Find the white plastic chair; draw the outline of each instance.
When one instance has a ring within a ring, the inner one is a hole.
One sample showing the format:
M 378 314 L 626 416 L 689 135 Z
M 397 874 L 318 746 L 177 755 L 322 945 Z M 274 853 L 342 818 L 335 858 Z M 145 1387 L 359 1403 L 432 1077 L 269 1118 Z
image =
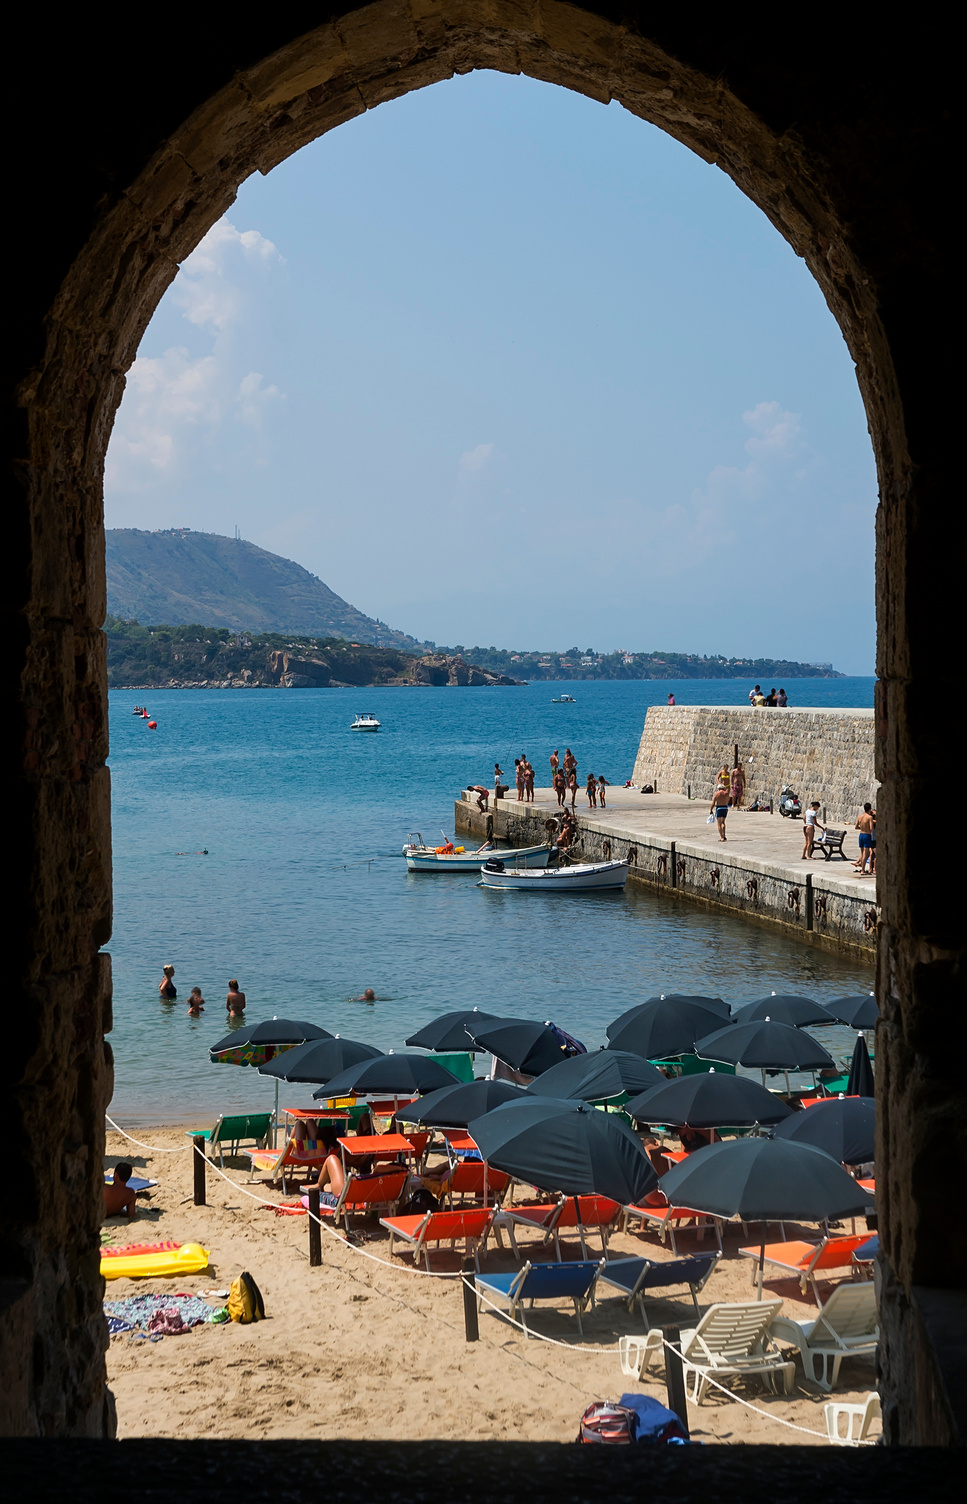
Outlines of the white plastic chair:
M 644 1372 L 664 1354 L 662 1330 L 651 1327 L 644 1338 L 625 1336 L 619 1337 L 619 1355 L 622 1373 L 626 1376 L 639 1380 Z
M 824 1408 L 829 1443 L 842 1446 L 858 1446 L 867 1439 L 871 1424 L 875 1420 L 881 1418 L 881 1406 L 879 1394 L 874 1391 L 867 1396 L 865 1404 L 855 1405 L 827 1403 Z M 845 1419 L 845 1431 L 840 1423 Z
M 840 1285 L 834 1290 L 820 1316 L 814 1322 L 800 1322 L 781 1317 L 773 1323 L 772 1334 L 777 1341 L 793 1343 L 800 1351 L 805 1375 L 827 1393 L 835 1388 L 843 1360 L 851 1356 L 873 1356 L 879 1337 L 875 1285 L 867 1282 Z

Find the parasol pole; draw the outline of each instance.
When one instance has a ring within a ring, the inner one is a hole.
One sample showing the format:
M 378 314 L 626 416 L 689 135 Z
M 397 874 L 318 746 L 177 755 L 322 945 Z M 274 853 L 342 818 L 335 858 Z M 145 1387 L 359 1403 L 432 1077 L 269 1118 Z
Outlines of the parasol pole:
M 762 1241 L 760 1247 L 760 1253 L 758 1262 L 757 1279 L 757 1300 L 761 1303 L 762 1297 L 763 1271 L 764 1261 L 765 1240 L 767 1233 L 767 1224 L 763 1221 L 762 1228 Z

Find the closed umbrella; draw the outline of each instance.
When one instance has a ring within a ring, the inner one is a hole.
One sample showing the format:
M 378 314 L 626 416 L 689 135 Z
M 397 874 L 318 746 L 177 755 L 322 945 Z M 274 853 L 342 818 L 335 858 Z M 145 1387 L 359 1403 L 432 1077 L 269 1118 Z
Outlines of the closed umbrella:
M 314 1099 L 351 1095 L 386 1093 L 394 1096 L 414 1094 L 456 1084 L 459 1078 L 431 1057 L 414 1054 L 392 1052 L 374 1059 L 365 1060 L 342 1071 L 313 1094 Z
M 813 1146 L 779 1139 L 749 1138 L 714 1144 L 697 1151 L 662 1177 L 661 1188 L 670 1204 L 683 1205 L 708 1214 L 747 1221 L 792 1220 L 818 1222 L 864 1214 L 869 1204 L 869 1197 L 835 1159 Z M 761 1299 L 766 1229 L 763 1225 L 758 1272 L 758 1292 Z
M 874 1080 L 871 1061 L 863 1032 L 858 1032 L 851 1062 L 847 1087 L 847 1095 L 870 1097 L 874 1096 Z
M 623 1118 L 594 1108 L 582 1101 L 532 1097 L 525 1101 L 511 1102 L 470 1122 L 469 1131 L 485 1160 L 505 1172 L 547 1191 L 558 1191 L 571 1196 L 599 1194 L 625 1204 L 639 1201 L 657 1185 L 657 1176 L 637 1137 Z
M 448 1012 L 425 1025 L 404 1041 L 407 1046 L 426 1049 L 439 1052 L 462 1051 L 471 1051 L 475 1048 L 473 1036 L 474 1030 L 498 1021 L 500 1016 L 475 1008 Z
M 694 1051 L 696 1040 L 723 1027 L 723 1016 L 699 1003 L 665 998 L 643 1005 L 619 1030 L 610 1032 L 610 1048 L 620 1050 L 626 1050 L 652 1060 Z M 726 1031 L 733 1027 L 726 1022 Z
M 480 1117 L 507 1102 L 526 1099 L 528 1089 L 506 1081 L 478 1080 L 443 1087 L 429 1092 L 411 1105 L 400 1111 L 407 1123 L 443 1128 L 466 1128 L 471 1119 Z
M 791 1025 L 775 1022 L 767 1018 L 761 1021 L 731 1025 L 697 1041 L 695 1048 L 700 1058 L 722 1061 L 751 1068 L 759 1068 L 764 1075 L 766 1069 L 784 1070 L 788 1089 L 788 1070 L 814 1070 L 834 1067 L 832 1057 L 811 1035 Z
M 721 1017 L 723 1023 L 730 1021 L 731 1011 L 728 1003 L 718 997 L 678 994 L 671 993 L 655 995 L 627 1009 L 609 1024 L 606 1031 L 607 1036 L 610 1040 L 622 1027 L 641 1011 L 658 1002 L 668 1002 L 674 1004 L 686 1003 L 699 1005 Z
M 576 1052 L 565 1034 L 548 1021 L 542 1023 L 525 1020 L 502 1020 L 484 1028 L 474 1035 L 475 1043 L 512 1068 L 530 1076 L 538 1075 Z
M 312 1041 L 285 1052 L 259 1068 L 261 1074 L 275 1077 L 290 1082 L 323 1083 L 352 1065 L 382 1056 L 383 1052 L 368 1044 L 338 1036 L 320 1041 Z
M 683 1076 L 673 1081 L 664 1081 L 626 1104 L 627 1112 L 638 1121 L 704 1129 L 775 1124 L 793 1115 L 791 1110 L 776 1096 L 749 1078 L 710 1071 L 701 1075 Z
M 819 1102 L 801 1112 L 793 1113 L 776 1129 L 775 1138 L 793 1142 L 809 1144 L 824 1151 L 837 1161 L 852 1165 L 873 1161 L 875 1154 L 875 1101 L 870 1097 L 836 1097 Z
M 621 1095 L 638 1093 L 667 1080 L 658 1069 L 640 1055 L 608 1048 L 562 1060 L 536 1078 L 527 1089 L 534 1095 L 597 1101 Z
M 879 1015 L 879 1010 L 874 992 L 869 993 L 838 998 L 827 1004 L 826 1009 L 833 1018 L 841 1023 L 858 1030 L 869 1030 L 875 1028 Z
M 293 1049 L 309 1040 L 325 1040 L 333 1037 L 328 1031 L 308 1022 L 275 1017 L 253 1025 L 245 1025 L 231 1032 L 210 1048 L 211 1063 L 222 1063 L 260 1068 L 281 1052 Z M 278 1081 L 276 1081 L 272 1141 L 275 1146 L 278 1117 Z
M 738 1008 L 735 1013 L 735 1023 L 740 1024 L 767 1019 L 797 1027 L 808 1027 L 814 1025 L 830 1024 L 836 1021 L 825 1008 L 810 998 L 793 995 L 778 995 L 774 993 L 769 996 L 746 1004 Z

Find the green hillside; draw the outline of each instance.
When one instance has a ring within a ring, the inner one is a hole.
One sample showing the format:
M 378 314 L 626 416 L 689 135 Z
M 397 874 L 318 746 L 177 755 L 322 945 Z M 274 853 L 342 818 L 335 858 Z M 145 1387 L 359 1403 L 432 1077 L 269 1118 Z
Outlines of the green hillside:
M 120 618 L 175 624 L 207 623 L 234 631 L 295 633 L 318 638 L 336 637 L 384 647 L 421 650 L 428 646 L 363 614 L 301 566 L 240 539 L 182 529 L 162 531 L 114 529 L 106 531 L 108 612 Z

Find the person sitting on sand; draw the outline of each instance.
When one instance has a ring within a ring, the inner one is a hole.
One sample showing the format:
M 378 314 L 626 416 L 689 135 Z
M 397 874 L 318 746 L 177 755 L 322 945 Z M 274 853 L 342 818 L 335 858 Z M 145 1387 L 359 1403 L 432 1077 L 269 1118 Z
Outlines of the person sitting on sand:
M 121 1162 L 115 1166 L 113 1182 L 104 1185 L 105 1217 L 120 1215 L 133 1219 L 136 1215 L 136 1193 L 127 1183 L 133 1172 L 131 1163 Z
M 246 998 L 244 992 L 240 991 L 237 979 L 230 979 L 229 984 L 229 989 L 226 1000 L 226 1004 L 229 1014 L 234 1017 L 239 1017 L 243 1015 L 246 1007 Z
M 188 1012 L 190 1016 L 199 1016 L 205 1005 L 200 988 L 196 986 L 191 991 L 188 1002 Z
M 173 979 L 175 970 L 172 965 L 168 964 L 163 967 L 163 978 L 159 985 L 159 993 L 162 999 L 167 1001 L 176 999 L 177 994 L 177 990 L 174 984 Z

